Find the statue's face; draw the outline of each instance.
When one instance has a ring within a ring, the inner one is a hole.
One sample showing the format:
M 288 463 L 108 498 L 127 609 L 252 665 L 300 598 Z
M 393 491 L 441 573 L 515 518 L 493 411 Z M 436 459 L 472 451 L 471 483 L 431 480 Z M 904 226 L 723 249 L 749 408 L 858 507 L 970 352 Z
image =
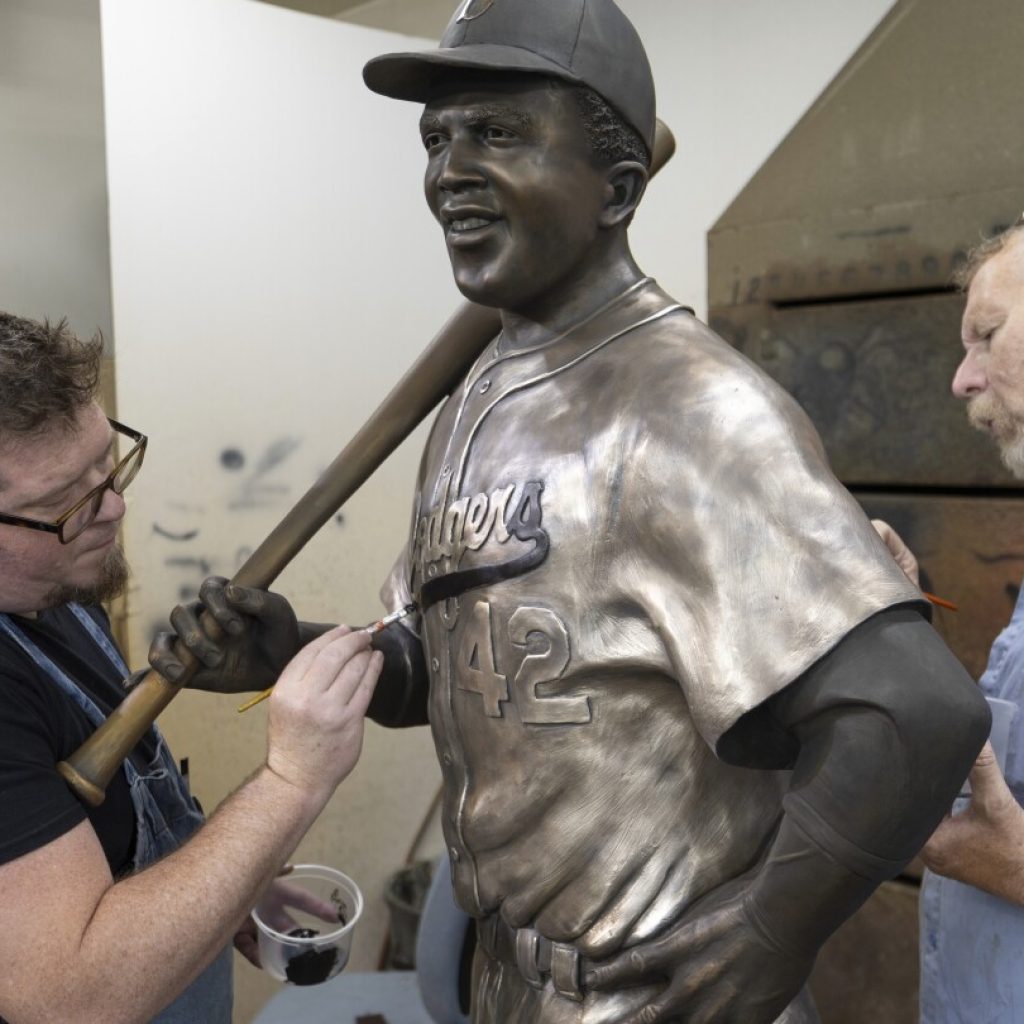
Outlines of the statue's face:
M 558 296 L 598 258 L 598 218 L 612 188 L 595 163 L 570 91 L 544 79 L 498 77 L 484 85 L 453 86 L 427 104 L 421 119 L 421 132 L 428 158 L 424 187 L 428 204 L 443 229 L 457 285 L 467 298 L 482 304 L 523 313 Z

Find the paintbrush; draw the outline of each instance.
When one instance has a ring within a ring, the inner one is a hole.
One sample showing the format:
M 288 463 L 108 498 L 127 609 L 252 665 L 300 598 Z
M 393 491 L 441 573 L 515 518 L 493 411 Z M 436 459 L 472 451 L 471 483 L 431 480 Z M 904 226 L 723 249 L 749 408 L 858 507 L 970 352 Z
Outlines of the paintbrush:
M 411 603 L 358 630 L 372 635 L 381 632 L 393 623 L 417 611 L 417 604 Z M 273 693 L 273 687 L 269 687 L 258 695 L 237 708 L 238 713 L 242 713 L 254 707 L 268 698 Z

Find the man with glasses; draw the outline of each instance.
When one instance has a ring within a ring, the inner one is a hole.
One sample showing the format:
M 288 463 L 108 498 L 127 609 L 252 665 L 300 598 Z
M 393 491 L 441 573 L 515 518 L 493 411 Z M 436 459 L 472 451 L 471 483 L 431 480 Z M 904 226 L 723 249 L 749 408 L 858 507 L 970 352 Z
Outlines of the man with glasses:
M 68 545 L 85 531 L 95 520 L 103 503 L 105 493 L 108 489 L 120 496 L 137 474 L 142 464 L 148 440 L 144 435 L 108 417 L 107 421 L 112 431 L 105 456 L 111 458 L 117 443 L 117 434 L 125 436 L 133 442 L 127 455 L 118 461 L 107 477 L 52 522 L 4 513 L 0 513 L 0 523 L 25 527 L 57 535 L 62 544 Z M 113 563 L 124 565 L 116 547 L 111 553 Z M 48 496 L 43 500 L 46 505 L 52 504 L 53 500 Z M 65 487 L 56 493 L 62 493 Z M 110 565 L 108 572 L 114 568 Z
M 122 493 L 143 465 L 146 437 L 106 417 L 95 400 L 101 343 L 80 343 L 62 323 L 54 327 L 0 312 L 0 1022 L 156 1020 L 164 1024 L 229 1024 L 231 1017 L 231 942 L 252 908 L 359 756 L 363 719 L 382 661 L 363 632 L 335 629 L 304 649 L 282 673 L 271 702 L 265 764 L 205 823 L 159 733 L 153 728 L 125 761 L 98 809 L 81 805 L 55 770 L 120 702 L 127 671 L 100 603 L 121 593 L 129 574 L 117 534 L 125 509 Z M 280 607 L 271 595 L 238 595 L 259 621 L 273 620 Z

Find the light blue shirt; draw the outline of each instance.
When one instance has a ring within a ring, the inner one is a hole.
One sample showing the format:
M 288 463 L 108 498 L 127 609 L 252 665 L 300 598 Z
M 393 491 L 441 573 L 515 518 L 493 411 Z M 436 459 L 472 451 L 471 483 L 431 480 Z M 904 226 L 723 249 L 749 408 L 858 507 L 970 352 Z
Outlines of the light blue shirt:
M 960 883 L 925 872 L 920 908 L 921 938 L 921 984 L 920 1003 L 922 1024 L 1021 1024 L 1024 1020 L 1024 908 Z M 980 685 L 986 696 L 1013 702 L 1018 707 L 1010 729 L 1005 776 L 1018 803 L 1024 804 L 1024 693 L 1024 592 L 1022 588 L 1010 622 L 995 641 Z M 960 799 L 955 810 L 966 805 L 967 799 Z

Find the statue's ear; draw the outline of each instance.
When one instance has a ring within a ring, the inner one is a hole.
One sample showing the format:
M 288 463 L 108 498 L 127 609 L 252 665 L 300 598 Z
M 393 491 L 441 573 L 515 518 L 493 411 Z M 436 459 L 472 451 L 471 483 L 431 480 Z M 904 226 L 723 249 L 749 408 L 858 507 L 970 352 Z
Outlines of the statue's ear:
M 606 228 L 628 223 L 643 197 L 649 178 L 649 172 L 641 163 L 634 161 L 621 161 L 611 166 L 606 173 L 606 202 L 601 214 L 601 226 Z

